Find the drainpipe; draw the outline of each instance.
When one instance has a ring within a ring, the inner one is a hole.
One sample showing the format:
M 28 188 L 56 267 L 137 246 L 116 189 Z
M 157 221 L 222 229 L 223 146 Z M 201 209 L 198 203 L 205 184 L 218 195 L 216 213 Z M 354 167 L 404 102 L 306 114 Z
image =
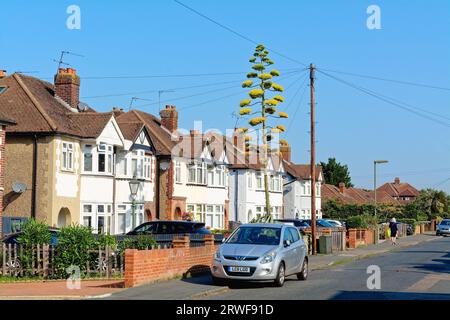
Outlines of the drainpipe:
M 158 157 L 156 157 L 156 161 L 157 173 L 155 178 L 156 182 L 155 190 L 156 188 L 155 197 L 155 207 L 156 211 L 155 216 L 156 214 L 156 219 L 160 220 L 160 176 L 161 172 L 160 165 L 160 158 Z
M 36 134 L 34 134 L 33 149 L 33 159 L 32 180 L 32 193 L 31 198 L 32 196 L 31 203 L 31 217 L 36 220 L 36 198 L 37 178 L 37 171 L 38 151 L 38 146 L 37 139 L 38 139 Z
M 236 222 L 240 221 L 238 219 L 238 170 L 235 170 L 235 191 L 234 195 L 235 201 L 235 222 Z

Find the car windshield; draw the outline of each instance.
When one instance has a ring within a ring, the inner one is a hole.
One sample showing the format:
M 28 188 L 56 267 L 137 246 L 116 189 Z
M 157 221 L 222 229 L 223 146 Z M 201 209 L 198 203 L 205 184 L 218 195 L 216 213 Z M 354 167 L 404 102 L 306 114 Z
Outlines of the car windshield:
M 281 228 L 257 227 L 241 227 L 228 239 L 227 243 L 232 244 L 243 244 L 266 245 L 279 245 L 281 237 Z
M 450 220 L 444 220 L 440 222 L 440 225 L 445 225 L 449 226 L 450 224 Z

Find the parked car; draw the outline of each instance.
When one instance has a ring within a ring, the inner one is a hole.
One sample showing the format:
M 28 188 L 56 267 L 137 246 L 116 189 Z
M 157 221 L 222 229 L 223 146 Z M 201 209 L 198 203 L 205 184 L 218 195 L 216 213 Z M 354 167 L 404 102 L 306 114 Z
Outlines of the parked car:
M 326 219 L 322 219 L 335 227 L 339 227 L 340 228 L 345 227 L 343 223 L 337 220 Z
M 310 228 L 310 226 L 305 220 L 297 219 L 277 219 L 279 220 L 275 220 L 275 222 L 284 223 L 291 223 L 301 231 L 303 231 L 307 228 Z
M 323 219 L 316 219 L 316 227 L 321 228 L 336 228 L 336 226 L 330 223 Z M 310 219 L 308 220 L 303 220 L 305 221 L 310 225 L 312 224 L 311 220 Z
M 443 219 L 437 226 L 436 231 L 436 235 L 438 236 L 443 235 L 448 236 L 446 235 L 450 235 L 450 219 Z
M 18 244 L 18 240 L 19 236 L 23 233 L 20 231 L 15 233 L 7 235 L 3 237 L 2 242 L 3 243 L 7 245 L 9 244 L 13 245 Z M 50 243 L 49 244 L 53 246 L 57 245 L 59 229 L 53 228 L 49 228 L 51 235 Z
M 308 265 L 307 248 L 297 228 L 293 226 L 285 224 L 244 224 L 234 231 L 229 238 L 226 239 L 215 254 L 213 259 L 212 274 L 213 283 L 220 285 L 226 284 L 230 281 L 273 281 L 275 285 L 279 287 L 283 286 L 287 276 L 296 275 L 299 280 L 306 280 L 308 275 Z
M 186 221 L 153 221 L 151 222 L 147 222 L 142 224 L 126 234 L 127 235 L 138 235 L 161 234 L 211 234 L 211 231 L 205 228 L 205 223 Z

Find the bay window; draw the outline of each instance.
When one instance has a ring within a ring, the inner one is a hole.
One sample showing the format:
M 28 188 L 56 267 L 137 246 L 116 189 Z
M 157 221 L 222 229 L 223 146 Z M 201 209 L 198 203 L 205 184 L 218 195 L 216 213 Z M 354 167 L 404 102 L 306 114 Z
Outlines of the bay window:
M 201 184 L 206 185 L 207 183 L 207 175 L 206 171 L 207 171 L 206 163 L 202 162 L 191 162 L 188 167 L 188 183 L 195 184 Z

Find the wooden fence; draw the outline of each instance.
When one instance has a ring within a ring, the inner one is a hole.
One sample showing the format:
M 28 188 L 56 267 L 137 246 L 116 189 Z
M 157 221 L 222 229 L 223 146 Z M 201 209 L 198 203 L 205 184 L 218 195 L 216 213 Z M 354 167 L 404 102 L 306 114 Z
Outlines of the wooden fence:
M 58 249 L 56 246 L 44 245 L 37 245 L 27 249 L 23 246 L 15 244 L 3 244 L 0 254 L 0 261 L 1 265 L 0 272 L 1 276 L 18 277 L 29 276 L 47 278 L 57 278 L 59 273 L 56 263 L 56 258 L 58 254 Z M 124 257 L 121 252 L 113 250 L 109 247 L 89 251 L 90 258 L 86 265 L 86 277 L 103 277 L 110 278 L 123 276 L 124 272 Z

